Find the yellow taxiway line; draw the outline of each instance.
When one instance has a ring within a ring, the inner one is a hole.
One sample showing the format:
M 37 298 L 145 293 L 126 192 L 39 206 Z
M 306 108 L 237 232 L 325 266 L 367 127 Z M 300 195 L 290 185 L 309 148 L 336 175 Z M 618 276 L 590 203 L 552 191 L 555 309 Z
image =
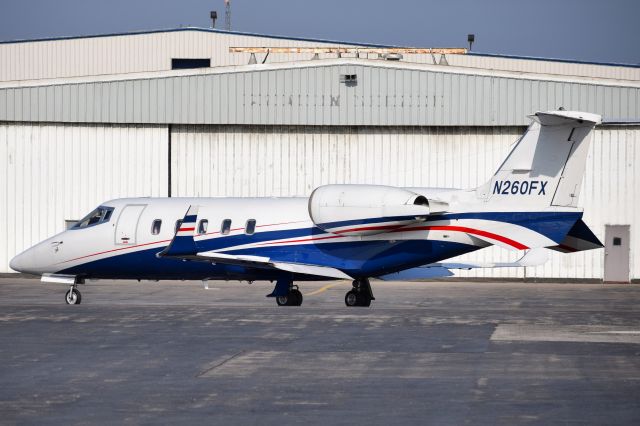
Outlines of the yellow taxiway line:
M 316 295 L 325 291 L 331 288 L 341 284 L 342 283 L 333 283 L 324 286 L 312 292 L 304 294 L 306 296 Z

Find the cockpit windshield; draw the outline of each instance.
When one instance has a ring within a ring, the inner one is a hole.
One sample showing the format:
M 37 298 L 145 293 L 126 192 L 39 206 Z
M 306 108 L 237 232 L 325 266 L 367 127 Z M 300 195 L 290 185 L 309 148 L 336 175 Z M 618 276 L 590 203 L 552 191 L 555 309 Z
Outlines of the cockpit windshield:
M 115 208 L 103 206 L 100 206 L 90 213 L 81 220 L 74 225 L 71 229 L 81 229 L 108 222 L 110 219 L 114 209 Z

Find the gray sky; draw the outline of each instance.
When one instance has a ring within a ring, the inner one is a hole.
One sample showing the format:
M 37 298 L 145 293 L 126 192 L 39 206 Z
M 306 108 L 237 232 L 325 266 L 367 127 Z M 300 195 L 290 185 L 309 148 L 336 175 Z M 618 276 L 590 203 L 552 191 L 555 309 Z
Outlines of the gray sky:
M 466 47 L 466 33 L 476 33 L 475 52 L 535 56 L 603 62 L 640 63 L 640 0 L 441 0 L 437 1 L 403 0 L 232 0 L 232 30 L 268 34 L 421 47 Z M 0 40 L 7 40 L 94 34 L 191 26 L 210 27 L 209 10 L 218 10 L 218 29 L 224 24 L 224 4 L 222 0 L 0 0 Z

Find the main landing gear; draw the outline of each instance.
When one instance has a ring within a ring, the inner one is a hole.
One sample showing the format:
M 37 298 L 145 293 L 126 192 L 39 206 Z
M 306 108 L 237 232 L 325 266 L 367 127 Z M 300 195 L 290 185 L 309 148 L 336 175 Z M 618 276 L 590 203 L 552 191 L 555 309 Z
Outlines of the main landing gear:
M 277 281 L 273 291 L 266 297 L 274 297 L 278 306 L 302 306 L 303 297 L 297 286 L 293 284 L 292 280 L 288 279 L 281 279 Z M 345 302 L 346 306 L 351 307 L 359 306 L 360 307 L 369 307 L 372 300 L 375 300 L 372 291 L 370 283 L 367 278 L 360 278 L 353 281 L 352 285 L 353 287 L 345 296 Z
M 275 288 L 272 293 L 266 296 L 269 297 L 275 297 L 278 306 L 301 306 L 303 301 L 303 297 L 297 286 L 293 284 L 292 280 L 288 279 L 281 279 L 276 282 Z
M 80 304 L 81 302 L 81 294 L 77 288 L 77 283 L 75 283 L 70 286 L 70 288 L 65 295 L 65 300 L 66 304 Z
M 303 300 L 303 296 L 297 287 L 292 289 L 284 296 L 277 296 L 276 299 L 278 306 L 301 306 Z
M 369 307 L 372 300 L 375 300 L 371 288 L 368 278 L 362 278 L 352 281 L 353 289 L 346 293 L 345 298 L 345 302 L 346 306 L 351 307 L 359 306 L 360 307 Z

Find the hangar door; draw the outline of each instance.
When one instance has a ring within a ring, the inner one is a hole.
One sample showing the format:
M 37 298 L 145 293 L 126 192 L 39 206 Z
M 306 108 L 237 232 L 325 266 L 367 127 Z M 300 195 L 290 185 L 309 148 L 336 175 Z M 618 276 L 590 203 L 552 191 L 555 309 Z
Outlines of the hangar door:
M 331 183 L 352 183 L 409 186 L 447 186 L 466 187 L 488 180 L 513 142 L 520 136 L 524 128 L 514 127 L 500 128 L 496 127 L 480 128 L 462 133 L 455 128 L 413 127 L 295 126 L 213 126 L 207 125 L 193 126 L 173 125 L 171 136 L 171 196 L 307 196 L 318 186 Z

